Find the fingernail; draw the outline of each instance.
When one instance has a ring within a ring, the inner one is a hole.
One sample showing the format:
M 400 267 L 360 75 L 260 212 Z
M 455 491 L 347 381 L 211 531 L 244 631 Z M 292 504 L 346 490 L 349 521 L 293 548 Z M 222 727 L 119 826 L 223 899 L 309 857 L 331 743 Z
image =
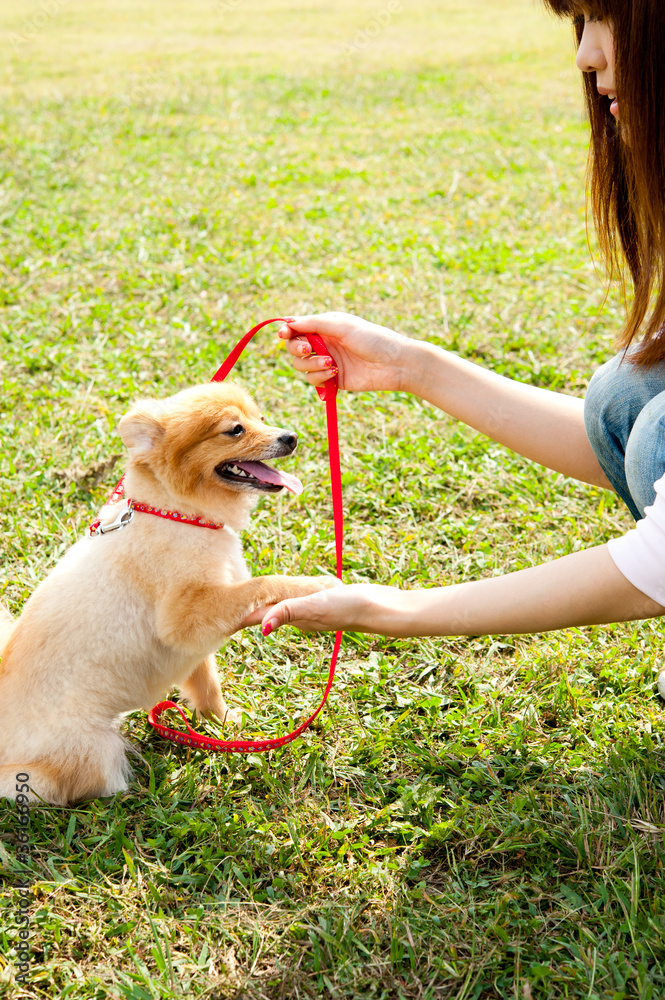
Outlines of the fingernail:
M 328 356 L 323 359 L 322 367 L 324 367 L 329 368 L 334 366 L 334 362 L 332 358 L 333 357 Z
M 308 356 L 312 354 L 312 349 L 310 344 L 306 343 L 300 347 L 299 352 L 301 356 Z
M 264 637 L 268 636 L 274 631 L 274 626 L 272 621 L 268 621 L 263 625 L 262 629 L 262 633 Z

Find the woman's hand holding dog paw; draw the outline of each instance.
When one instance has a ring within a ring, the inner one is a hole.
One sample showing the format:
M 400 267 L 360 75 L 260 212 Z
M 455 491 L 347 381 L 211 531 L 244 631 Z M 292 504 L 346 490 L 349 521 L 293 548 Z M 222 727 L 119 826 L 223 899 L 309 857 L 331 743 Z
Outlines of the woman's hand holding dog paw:
M 296 594 L 300 591 L 301 597 L 295 596 L 292 600 L 299 600 L 323 591 L 343 587 L 342 582 L 335 577 L 322 575 L 315 577 L 287 577 L 283 578 L 286 590 L 290 590 Z M 248 614 L 237 627 L 236 631 L 246 627 L 261 624 L 267 613 L 277 604 L 264 604 Z
M 294 367 L 305 375 L 312 386 L 321 385 L 335 374 L 339 374 L 340 388 L 353 391 L 409 389 L 407 382 L 412 365 L 407 358 L 411 347 L 418 343 L 394 331 L 350 314 L 332 312 L 295 318 L 280 328 L 279 336 L 287 341 L 287 348 L 292 355 Z M 337 363 L 337 370 L 329 357 L 314 354 L 306 337 L 306 333 L 317 334 L 322 337 Z
M 365 632 L 394 636 L 412 634 L 404 631 L 405 624 L 399 623 L 404 613 L 404 592 L 394 588 L 376 585 L 356 584 L 340 586 L 303 597 L 288 599 L 263 611 L 262 630 L 264 635 L 268 635 L 282 625 L 290 624 L 304 631 L 332 631 L 343 630 Z

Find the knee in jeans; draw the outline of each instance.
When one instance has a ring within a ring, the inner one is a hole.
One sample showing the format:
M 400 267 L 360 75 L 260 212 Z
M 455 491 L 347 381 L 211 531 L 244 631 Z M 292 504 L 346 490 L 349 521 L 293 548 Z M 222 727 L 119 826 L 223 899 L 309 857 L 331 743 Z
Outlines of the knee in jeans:
M 584 410 L 585 427 L 592 446 L 599 445 L 609 437 L 626 441 L 633 423 L 649 398 L 650 392 L 641 373 L 624 358 L 623 352 L 601 366 L 594 374 L 590 382 L 585 399 Z

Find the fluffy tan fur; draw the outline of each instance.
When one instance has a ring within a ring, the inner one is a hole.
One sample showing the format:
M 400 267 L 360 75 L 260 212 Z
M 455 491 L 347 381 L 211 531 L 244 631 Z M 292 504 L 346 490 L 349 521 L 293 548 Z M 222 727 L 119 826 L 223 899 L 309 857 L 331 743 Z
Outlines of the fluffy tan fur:
M 101 536 L 81 538 L 67 553 L 35 591 L 16 624 L 0 613 L 0 649 L 6 643 L 0 667 L 0 795 L 15 798 L 16 773 L 29 773 L 32 796 L 59 805 L 125 790 L 132 773 L 125 756 L 128 745 L 117 730 L 124 714 L 139 708 L 148 709 L 176 685 L 198 712 L 237 722 L 223 698 L 213 653 L 253 609 L 336 585 L 334 578 L 269 576 L 251 578 L 245 564 L 237 531 L 245 527 L 259 492 L 249 483 L 224 481 L 217 470 L 222 462 L 268 460 L 294 451 L 296 436 L 264 424 L 254 401 L 238 387 L 228 383 L 193 387 L 163 401 L 139 401 L 120 422 L 119 430 L 130 454 L 125 478 L 127 495 L 143 503 L 226 524 L 223 530 L 211 530 L 137 513 L 127 527 Z M 103 508 L 102 523 L 110 523 L 125 505 L 124 501 Z

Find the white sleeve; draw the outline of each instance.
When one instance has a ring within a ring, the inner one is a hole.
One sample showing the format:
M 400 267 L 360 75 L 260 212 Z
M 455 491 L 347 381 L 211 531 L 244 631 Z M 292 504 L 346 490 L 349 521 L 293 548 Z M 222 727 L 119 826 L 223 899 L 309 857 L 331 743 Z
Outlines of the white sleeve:
M 665 606 L 665 475 L 655 483 L 656 496 L 653 505 L 645 508 L 645 518 L 637 522 L 635 528 L 619 538 L 610 540 L 608 544 L 609 553 L 617 567 L 633 586 L 662 606 Z

